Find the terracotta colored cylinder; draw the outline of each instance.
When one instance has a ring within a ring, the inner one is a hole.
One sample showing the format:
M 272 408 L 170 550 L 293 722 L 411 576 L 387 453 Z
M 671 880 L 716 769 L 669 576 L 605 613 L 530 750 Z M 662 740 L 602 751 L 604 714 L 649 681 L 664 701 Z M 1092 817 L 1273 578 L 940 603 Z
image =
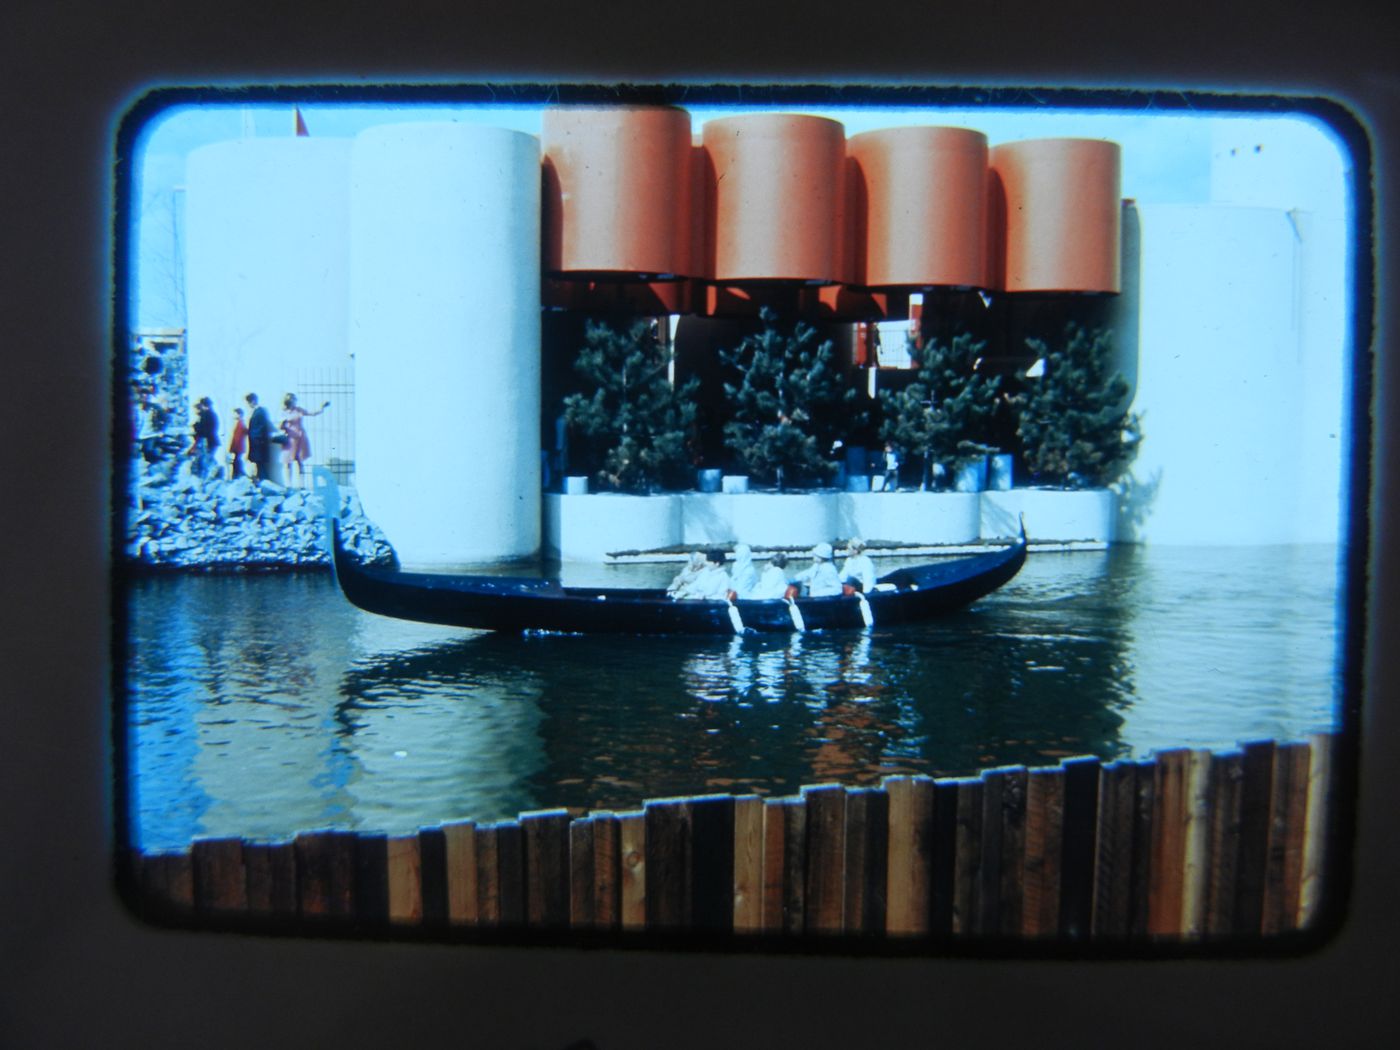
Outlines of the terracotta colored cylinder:
M 1003 194 L 1005 229 L 1000 242 L 1006 292 L 1048 291 L 1117 293 L 1120 289 L 1121 153 L 1118 143 L 1083 139 L 1040 139 L 998 145 L 990 151 L 990 163 Z
M 707 121 L 702 130 L 712 179 L 707 194 L 707 243 L 712 246 L 712 278 L 719 281 L 782 280 L 826 283 L 845 279 L 845 142 L 842 124 L 825 118 L 792 114 L 751 114 Z
M 988 149 L 985 134 L 964 128 L 909 126 L 869 132 L 853 136 L 846 145 L 858 171 L 851 195 L 855 244 L 855 283 L 873 287 L 982 286 L 986 279 L 986 233 Z
M 610 106 L 548 109 L 543 113 L 542 142 L 544 165 L 544 250 L 546 270 L 556 274 L 593 274 L 694 276 L 691 121 L 688 112 L 670 107 Z

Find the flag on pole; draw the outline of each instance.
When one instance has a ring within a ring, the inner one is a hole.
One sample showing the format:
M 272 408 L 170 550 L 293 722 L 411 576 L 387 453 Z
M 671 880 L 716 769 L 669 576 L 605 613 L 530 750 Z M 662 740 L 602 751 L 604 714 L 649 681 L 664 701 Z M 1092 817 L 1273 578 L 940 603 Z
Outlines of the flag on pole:
M 308 131 L 301 114 L 299 108 L 294 106 L 294 132 L 296 137 L 308 137 Z

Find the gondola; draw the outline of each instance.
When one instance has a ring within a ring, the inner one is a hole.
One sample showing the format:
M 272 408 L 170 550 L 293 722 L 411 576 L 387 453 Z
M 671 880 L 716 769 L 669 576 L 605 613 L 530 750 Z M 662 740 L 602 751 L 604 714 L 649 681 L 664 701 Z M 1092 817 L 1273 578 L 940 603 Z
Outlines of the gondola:
M 337 522 L 332 518 L 330 533 L 335 577 L 346 598 L 361 609 L 384 616 L 458 627 L 512 632 L 533 631 L 630 634 L 730 634 L 748 631 L 785 632 L 892 625 L 928 619 L 966 606 L 1002 586 L 1019 572 L 1026 555 L 1026 532 L 1006 548 L 984 554 L 898 569 L 881 577 L 870 594 L 781 600 L 702 601 L 669 599 L 663 590 L 563 586 L 557 581 L 532 578 L 406 572 L 394 567 L 360 564 L 343 550 Z

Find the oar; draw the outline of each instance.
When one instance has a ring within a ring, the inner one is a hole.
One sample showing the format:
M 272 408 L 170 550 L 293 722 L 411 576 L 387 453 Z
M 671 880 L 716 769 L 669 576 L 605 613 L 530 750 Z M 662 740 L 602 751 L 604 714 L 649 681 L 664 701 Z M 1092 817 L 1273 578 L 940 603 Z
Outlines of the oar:
M 745 627 L 740 612 L 732 599 L 727 599 L 728 615 L 735 634 L 743 634 Z
M 794 627 L 799 633 L 805 633 L 805 622 L 801 613 L 794 599 L 786 599 L 790 612 L 791 619 Z
M 873 613 L 866 597 L 862 592 L 857 591 L 856 596 L 858 600 L 861 615 L 865 628 L 871 628 L 874 624 L 874 620 Z

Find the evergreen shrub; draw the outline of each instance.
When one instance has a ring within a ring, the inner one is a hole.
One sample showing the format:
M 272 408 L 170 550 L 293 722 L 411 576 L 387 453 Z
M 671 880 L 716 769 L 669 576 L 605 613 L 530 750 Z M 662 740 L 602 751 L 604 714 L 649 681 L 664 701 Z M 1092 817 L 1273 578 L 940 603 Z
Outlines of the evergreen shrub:
M 1129 385 L 1121 373 L 1110 373 L 1111 333 L 1105 329 L 1088 330 L 1083 324 L 1068 323 L 1061 342 L 1053 346 L 1040 339 L 1028 339 L 1026 344 L 1044 360 L 1044 371 L 1038 380 L 1029 380 L 1020 401 L 1018 433 L 1024 463 L 1034 481 L 1077 488 L 1106 486 L 1119 478 L 1131 461 L 1141 440 L 1141 415 L 1127 411 Z
M 670 355 L 662 346 L 650 321 L 640 319 L 623 332 L 603 322 L 589 321 L 585 330 L 585 340 L 573 368 L 586 379 L 593 390 L 564 398 L 564 415 L 572 436 L 576 437 L 575 454 L 590 471 L 592 479 L 601 489 L 644 494 L 661 488 L 680 489 L 693 485 L 691 437 L 695 421 L 698 380 L 692 378 L 674 388 L 669 380 Z

